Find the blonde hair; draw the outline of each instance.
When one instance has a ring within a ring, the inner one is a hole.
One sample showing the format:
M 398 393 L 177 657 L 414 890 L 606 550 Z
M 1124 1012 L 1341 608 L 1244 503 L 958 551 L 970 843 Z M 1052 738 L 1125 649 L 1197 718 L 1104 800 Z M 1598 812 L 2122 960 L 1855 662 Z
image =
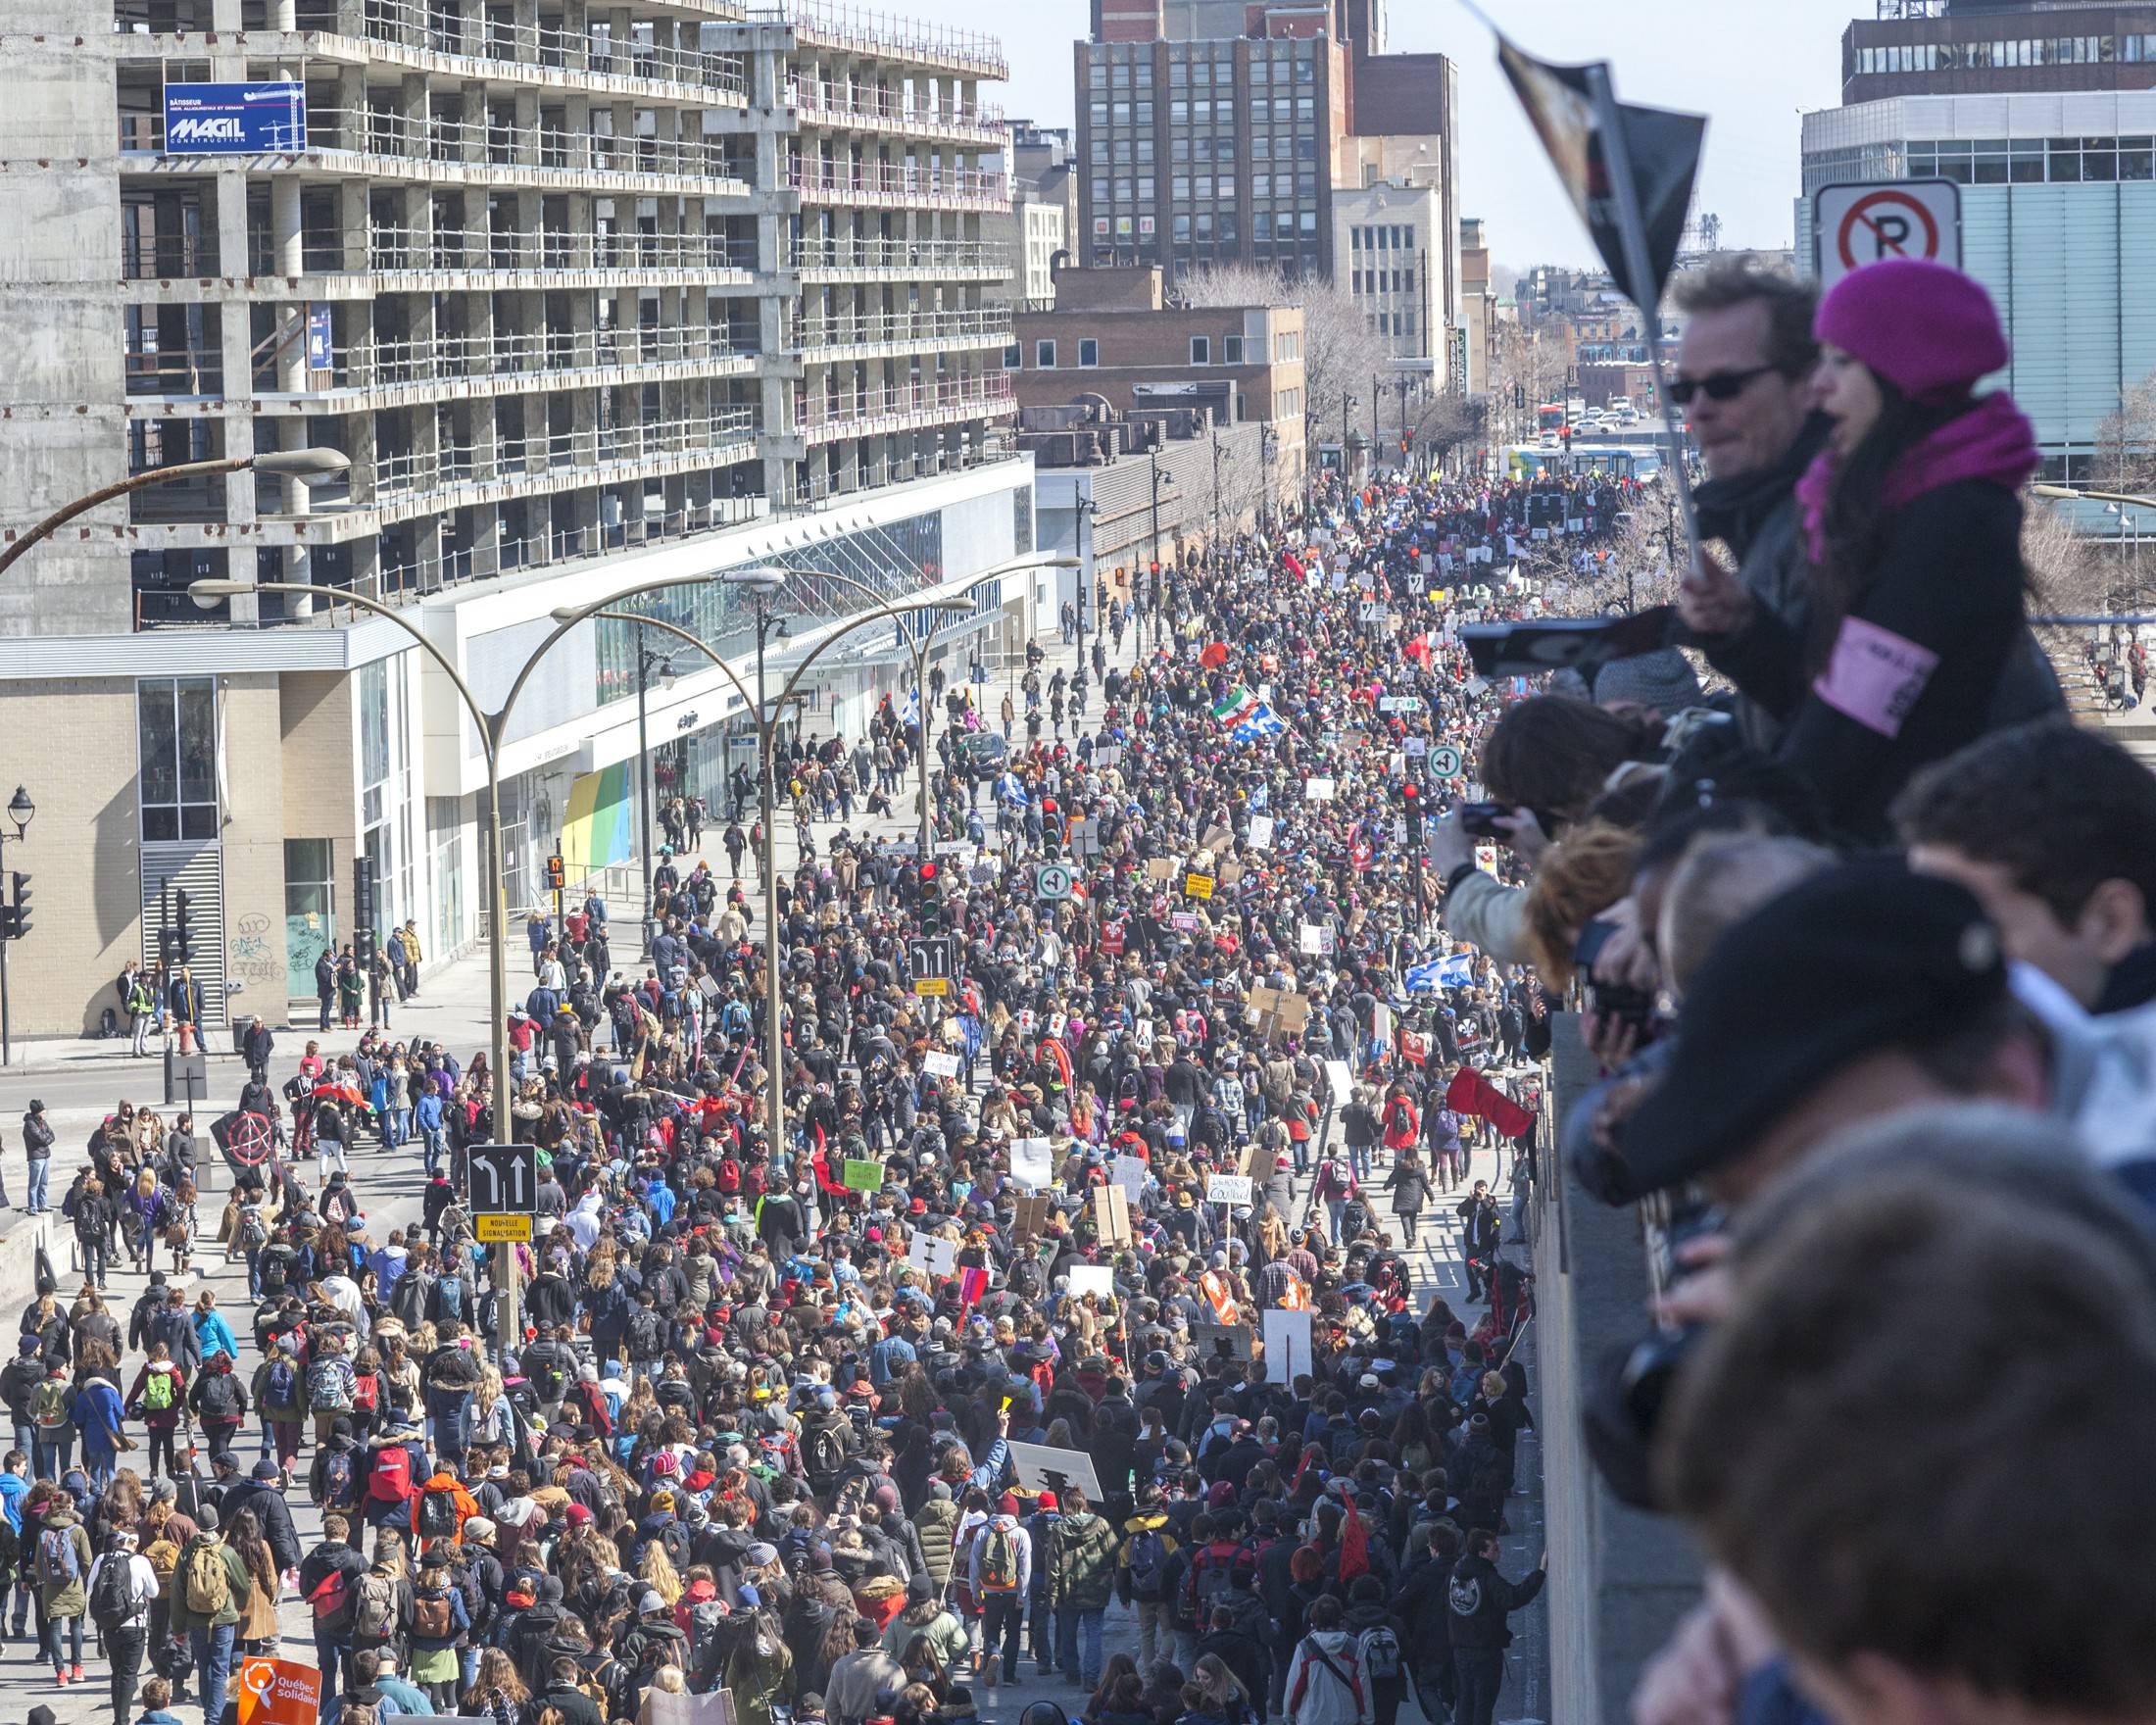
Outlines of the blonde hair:
M 657 1592 L 669 1609 L 679 1601 L 684 1591 L 684 1586 L 662 1544 L 655 1540 L 648 1545 L 640 1566 L 640 1579 Z
M 1642 839 L 1637 832 L 1598 820 L 1579 825 L 1547 853 L 1528 892 L 1523 912 L 1529 954 L 1548 986 L 1563 990 L 1574 975 L 1573 951 L 1586 924 L 1627 896 Z

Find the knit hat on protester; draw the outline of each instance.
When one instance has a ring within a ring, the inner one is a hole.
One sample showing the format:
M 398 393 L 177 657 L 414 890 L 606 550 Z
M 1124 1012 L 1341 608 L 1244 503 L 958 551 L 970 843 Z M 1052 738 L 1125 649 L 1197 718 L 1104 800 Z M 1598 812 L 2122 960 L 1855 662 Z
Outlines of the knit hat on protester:
M 1815 316 L 1814 334 L 1820 341 L 1847 351 L 1913 400 L 1951 400 L 1967 394 L 1979 379 L 2006 366 L 2010 351 L 1991 298 L 1980 282 L 1956 269 L 1919 259 L 1891 259 L 1849 271 L 1825 295 Z
M 1684 654 L 1674 647 L 1610 660 L 1599 667 L 1594 677 L 1592 699 L 1602 706 L 1628 704 L 1647 708 L 1667 717 L 1698 704 L 1702 698 L 1698 677 Z

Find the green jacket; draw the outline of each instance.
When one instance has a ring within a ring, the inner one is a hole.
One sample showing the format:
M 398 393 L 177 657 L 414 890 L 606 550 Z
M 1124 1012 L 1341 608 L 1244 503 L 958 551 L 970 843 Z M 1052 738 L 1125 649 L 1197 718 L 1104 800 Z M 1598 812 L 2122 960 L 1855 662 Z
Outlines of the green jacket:
M 86 1608 L 86 1581 L 94 1557 L 88 1537 L 73 1507 L 61 1506 L 48 1509 L 42 1517 L 36 1536 L 29 1542 L 26 1570 L 35 1579 L 35 1563 L 37 1547 L 45 1530 L 57 1530 L 66 1534 L 73 1546 L 76 1561 L 76 1578 L 64 1584 L 37 1583 L 45 1617 L 65 1619 L 81 1616 Z
M 1106 1519 L 1089 1510 L 1061 1516 L 1055 1530 L 1054 1547 L 1049 1570 L 1048 1599 L 1051 1605 L 1082 1610 L 1104 1609 L 1110 1602 L 1116 1573 L 1117 1535 Z
M 183 1548 L 168 1590 L 172 1627 L 175 1633 L 187 1633 L 195 1629 L 236 1624 L 245 1613 L 254 1583 L 238 1553 L 212 1535 L 199 1534 Z M 189 1562 L 197 1548 L 207 1546 L 216 1552 L 226 1566 L 230 1595 L 224 1606 L 211 1617 L 188 1608 L 185 1584 Z

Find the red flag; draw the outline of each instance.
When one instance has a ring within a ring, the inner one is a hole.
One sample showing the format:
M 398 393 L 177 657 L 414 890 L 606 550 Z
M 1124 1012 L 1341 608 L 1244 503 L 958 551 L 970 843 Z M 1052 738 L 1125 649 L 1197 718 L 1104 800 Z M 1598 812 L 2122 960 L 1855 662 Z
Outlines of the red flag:
M 1282 555 L 1284 563 L 1291 573 L 1298 579 L 1303 578 L 1305 571 L 1304 567 L 1292 551 L 1284 551 Z
M 958 1276 L 958 1290 L 960 1310 L 968 1310 L 980 1300 L 987 1290 L 989 1278 L 986 1269 L 976 1266 L 969 1266 L 960 1269 Z
M 1535 1125 L 1535 1115 L 1507 1097 L 1472 1066 L 1463 1066 L 1447 1087 L 1446 1104 L 1455 1111 L 1488 1118 L 1503 1136 L 1517 1140 L 1525 1137 Z
M 1229 656 L 1229 650 L 1225 643 L 1215 641 L 1209 644 L 1202 649 L 1199 657 L 1199 664 L 1205 669 L 1217 668 L 1226 662 Z

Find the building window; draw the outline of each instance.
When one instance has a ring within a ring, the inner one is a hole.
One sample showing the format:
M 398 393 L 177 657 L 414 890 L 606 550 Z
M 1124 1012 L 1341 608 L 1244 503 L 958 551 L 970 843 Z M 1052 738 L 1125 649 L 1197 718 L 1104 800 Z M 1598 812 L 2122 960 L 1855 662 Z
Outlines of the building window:
M 1046 370 L 1054 369 L 1056 365 L 1056 342 L 1052 339 L 1036 341 L 1036 368 Z
M 1210 363 L 1210 349 L 1209 338 L 1204 336 L 1192 336 L 1190 340 L 1190 363 L 1195 366 L 1202 366 Z
M 1244 362 L 1244 344 L 1242 336 L 1224 336 L 1222 347 L 1222 363 L 1231 366 L 1241 366 Z
M 148 842 L 215 839 L 219 833 L 216 693 L 213 677 L 141 679 L 137 685 L 141 840 Z
M 1004 363 L 1006 370 L 1022 370 L 1022 344 L 1014 342 L 1005 347 L 1004 351 Z
M 1096 338 L 1081 338 L 1078 343 L 1078 366 L 1086 370 L 1098 366 L 1098 342 Z
M 313 968 L 322 950 L 335 951 L 334 891 L 329 839 L 284 839 L 283 844 L 288 999 L 313 999 L 315 992 Z M 442 950 L 443 943 L 437 940 L 436 951 Z

